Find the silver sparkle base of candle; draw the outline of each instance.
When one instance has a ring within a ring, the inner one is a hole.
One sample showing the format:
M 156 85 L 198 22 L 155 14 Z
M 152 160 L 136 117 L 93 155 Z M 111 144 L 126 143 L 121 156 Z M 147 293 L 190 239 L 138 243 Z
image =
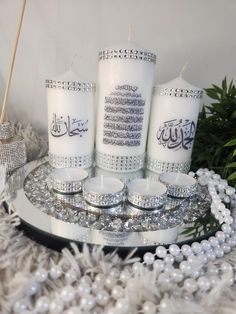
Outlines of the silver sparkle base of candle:
M 110 154 L 102 153 L 96 151 L 96 165 L 101 168 L 107 170 L 117 172 L 130 172 L 139 170 L 143 168 L 145 163 L 145 154 L 134 156 L 119 156 Z
M 52 176 L 49 176 L 47 179 L 47 183 L 50 190 L 55 190 L 53 191 L 57 193 L 68 194 L 73 194 L 78 193 L 82 191 L 82 185 L 83 179 L 82 181 L 74 180 L 60 180 L 56 179 Z
M 128 191 L 127 199 L 131 204 L 136 206 L 140 208 L 148 209 L 152 209 L 156 208 L 161 207 L 166 203 L 167 195 L 166 193 L 161 195 L 153 196 L 147 196 L 136 192 L 132 192 Z
M 161 182 L 166 185 L 168 195 L 178 198 L 185 198 L 190 197 L 197 193 L 198 187 L 197 182 L 187 185 L 181 185 L 168 183 L 165 179 L 165 173 L 164 173 L 160 175 L 160 182 Z M 183 176 L 188 176 L 184 174 Z
M 53 168 L 88 168 L 92 166 L 93 162 L 93 154 L 88 155 L 76 156 L 66 156 L 56 155 L 49 152 L 49 162 Z
M 7 121 L 7 122 L 0 123 L 0 140 L 9 139 L 13 137 L 15 132 L 14 131 L 14 126 L 11 122 Z
M 157 173 L 170 172 L 177 172 L 188 173 L 190 169 L 191 164 L 191 160 L 185 162 L 179 163 L 162 161 L 157 159 L 152 158 L 148 156 L 147 155 L 146 167 L 150 170 Z
M 117 205 L 121 203 L 125 200 L 125 188 L 118 192 L 110 194 L 99 194 L 92 191 L 88 191 L 84 185 L 83 190 L 83 196 L 86 202 L 94 206 L 104 207 L 108 206 L 111 207 L 115 205 Z
M 0 148 L 0 164 L 3 165 L 7 164 L 6 165 L 7 172 L 10 172 L 20 167 L 26 163 L 26 150 L 24 140 L 21 136 L 15 136 L 10 139 L 2 140 L 1 139 Z

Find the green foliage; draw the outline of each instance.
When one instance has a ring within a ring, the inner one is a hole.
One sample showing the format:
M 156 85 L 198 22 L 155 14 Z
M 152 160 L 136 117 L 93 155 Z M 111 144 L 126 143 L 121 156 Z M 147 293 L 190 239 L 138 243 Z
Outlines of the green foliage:
M 205 167 L 214 170 L 224 178 L 228 180 L 231 185 L 236 187 L 236 88 L 232 80 L 228 86 L 226 78 L 222 81 L 222 86 L 220 87 L 213 84 L 211 88 L 204 89 L 206 93 L 213 101 L 210 106 L 205 106 L 199 116 L 198 124 L 192 158 L 192 166 L 194 170 Z

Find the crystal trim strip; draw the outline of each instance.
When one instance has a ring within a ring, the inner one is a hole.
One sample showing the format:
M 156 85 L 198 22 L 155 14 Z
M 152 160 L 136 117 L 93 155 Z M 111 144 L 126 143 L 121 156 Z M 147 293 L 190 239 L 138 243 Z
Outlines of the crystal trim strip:
M 47 79 L 46 82 L 46 88 L 60 89 L 72 91 L 91 92 L 95 92 L 96 90 L 96 85 L 95 83 L 77 82 L 73 81 L 69 81 L 51 80 Z
M 163 161 L 156 159 L 150 158 L 152 157 L 147 156 L 147 161 L 146 168 L 150 170 L 157 173 L 170 172 L 177 172 L 188 173 L 190 169 L 191 161 L 191 160 L 185 162 L 179 163 L 169 162 Z
M 110 194 L 111 193 L 105 194 L 101 194 L 91 191 L 87 190 L 85 186 L 83 186 L 83 196 L 84 198 L 89 204 L 100 207 L 106 206 L 113 207 L 111 206 L 117 205 L 121 203 L 125 200 L 125 188 L 118 192 Z
M 187 98 L 192 98 L 199 99 L 203 97 L 203 90 L 198 90 L 174 88 L 161 88 L 157 86 L 153 88 L 153 94 L 156 94 L 162 96 L 180 97 Z
M 161 195 L 149 196 L 137 193 L 138 192 L 132 192 L 128 191 L 127 199 L 131 204 L 140 208 L 151 209 L 161 207 L 166 203 L 167 197 L 167 193 L 165 193 Z
M 192 178 L 193 182 L 193 184 L 185 185 L 179 185 L 175 184 L 167 183 L 165 179 L 165 173 L 164 173 L 160 175 L 160 182 L 161 182 L 166 185 L 167 189 L 167 194 L 173 197 L 180 198 L 185 198 L 190 197 L 197 193 L 197 187 L 198 189 L 197 182 L 197 181 Z M 183 174 L 185 175 L 181 175 L 186 177 L 187 175 Z M 176 175 L 175 173 L 174 175 Z
M 154 53 L 143 51 L 136 50 L 130 49 L 115 49 L 113 50 L 104 50 L 99 52 L 98 57 L 99 61 L 103 60 L 112 59 L 127 59 L 140 60 L 154 63 L 155 65 L 156 63 L 156 56 Z
M 15 132 L 14 131 L 14 127 L 12 123 L 7 121 L 8 122 L 0 123 L 0 140 L 5 139 L 9 139 L 13 137 Z
M 120 156 L 112 155 L 104 153 L 99 153 L 101 152 L 96 151 L 96 165 L 101 168 L 112 171 L 119 172 L 128 172 L 135 171 L 139 170 L 143 168 L 145 163 L 145 154 L 134 156 Z
M 59 168 L 90 168 L 93 163 L 93 154 L 81 156 L 62 156 L 53 154 L 49 152 L 49 162 L 52 167 Z
M 21 136 L 15 136 L 9 140 L 2 140 L 1 144 L 0 145 L 0 164 L 4 165 L 5 163 L 7 166 L 7 172 L 10 172 L 20 167 L 26 163 L 26 152 L 24 140 Z
M 49 176 L 48 179 L 48 187 L 56 192 L 64 194 L 71 194 L 78 193 L 82 191 L 82 186 L 83 182 L 86 178 L 80 181 L 76 180 L 66 180 L 62 181 L 54 178 L 53 176 Z

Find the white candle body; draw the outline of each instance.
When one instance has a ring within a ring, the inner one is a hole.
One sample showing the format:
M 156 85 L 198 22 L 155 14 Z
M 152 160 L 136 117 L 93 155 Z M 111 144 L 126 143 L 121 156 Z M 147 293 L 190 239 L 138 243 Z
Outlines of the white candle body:
M 94 92 L 91 90 L 74 90 L 59 88 L 47 88 L 48 118 L 49 150 L 49 154 L 61 157 L 82 159 L 91 158 L 94 148 Z M 71 71 L 66 73 L 54 81 L 68 82 L 72 83 L 74 82 L 78 84 L 78 77 L 76 76 Z M 85 166 L 90 167 L 91 162 Z
M 97 158 L 98 166 L 105 169 L 115 171 L 134 171 L 142 168 L 142 166 L 132 165 L 132 158 L 140 158 L 145 152 L 147 134 L 150 110 L 150 106 L 154 73 L 154 62 L 127 58 L 110 58 L 99 61 L 98 78 L 98 108 L 97 125 L 96 150 L 98 154 L 108 155 L 110 158 L 107 164 L 102 162 Z M 119 46 L 118 50 L 130 49 L 140 51 L 140 47 L 130 43 Z M 115 160 L 119 163 L 124 160 L 122 165 L 116 163 Z M 108 48 L 111 51 L 116 48 Z
M 152 165 L 156 162 L 170 163 L 177 164 L 182 164 L 190 162 L 193 145 L 196 129 L 201 100 L 201 95 L 202 91 L 191 85 L 185 81 L 180 77 L 168 83 L 159 86 L 153 96 L 150 123 L 147 152 L 148 160 L 148 168 L 153 171 L 158 170 Z M 168 171 L 172 171 L 175 169 L 165 169 Z M 192 94 L 191 91 L 196 91 L 196 94 Z M 175 92 L 170 92 L 172 88 Z M 167 91 L 165 95 L 165 90 Z
M 86 190 L 94 193 L 103 194 L 112 194 L 117 193 L 123 190 L 124 186 L 124 184 L 119 180 L 115 178 L 103 176 L 97 176 L 92 178 L 91 178 L 85 182 L 85 186 Z
M 128 192 L 135 193 L 137 193 L 144 196 L 157 196 L 166 193 L 167 189 L 163 183 L 152 181 L 148 179 L 140 178 L 142 179 L 135 179 L 131 182 L 128 185 Z

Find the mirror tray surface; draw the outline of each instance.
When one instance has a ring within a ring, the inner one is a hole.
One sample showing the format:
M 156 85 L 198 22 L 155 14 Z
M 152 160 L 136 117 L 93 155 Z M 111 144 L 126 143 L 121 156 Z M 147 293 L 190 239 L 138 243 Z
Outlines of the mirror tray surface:
M 7 184 L 8 206 L 17 212 L 24 226 L 30 227 L 31 233 L 35 234 L 40 233 L 44 234 L 44 244 L 47 245 L 47 238 L 56 245 L 57 241 L 84 243 L 104 246 L 112 249 L 116 248 L 121 249 L 137 248 L 143 251 L 153 249 L 160 244 L 167 245 L 173 243 L 181 244 L 199 241 L 212 235 L 219 227 L 219 223 L 210 212 L 211 200 L 206 189 L 199 186 L 197 194 L 191 198 L 181 199 L 168 198 L 168 201 L 164 208 L 153 211 L 146 211 L 137 209 L 126 203 L 116 208 L 101 208 L 97 210 L 86 203 L 81 194 L 67 195 L 57 194 L 49 190 L 47 183 L 47 178 L 53 168 L 49 165 L 47 157 L 29 163 L 16 171 L 9 178 Z M 101 174 L 102 169 L 94 168 L 89 170 L 89 176 Z M 155 174 L 142 171 L 137 176 L 147 176 L 155 180 Z M 130 180 L 126 172 L 123 178 L 124 183 Z M 134 178 L 134 173 L 130 173 L 130 178 Z M 119 175 L 122 180 L 122 174 Z

